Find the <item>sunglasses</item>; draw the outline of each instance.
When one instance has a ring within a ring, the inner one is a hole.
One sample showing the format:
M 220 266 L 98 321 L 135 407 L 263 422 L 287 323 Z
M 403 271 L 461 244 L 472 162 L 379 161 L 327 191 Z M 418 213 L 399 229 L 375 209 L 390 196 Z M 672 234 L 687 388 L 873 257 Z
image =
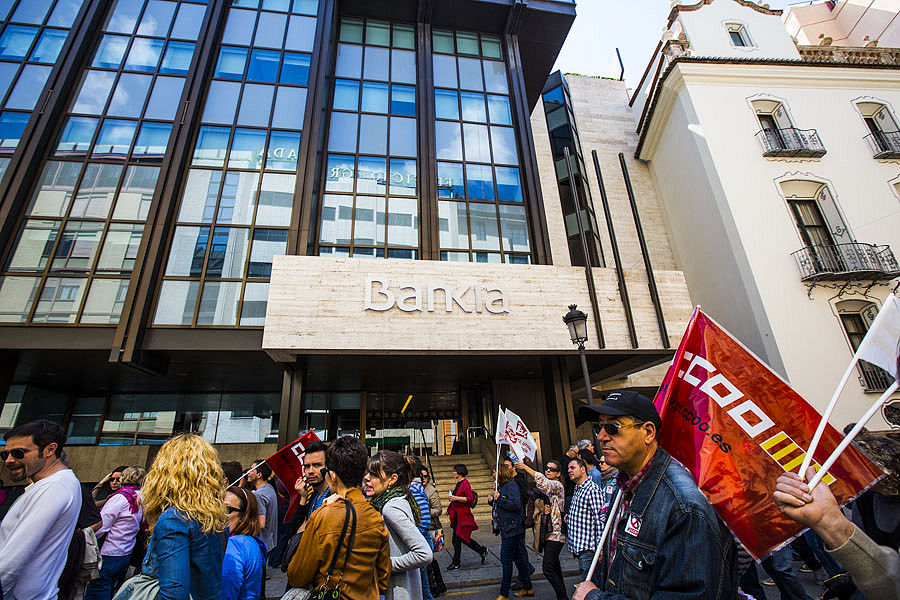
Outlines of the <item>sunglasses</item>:
M 245 511 L 238 508 L 232 507 L 226 505 L 225 509 L 227 514 L 237 513 L 241 513 Z
M 597 433 L 604 431 L 611 436 L 615 436 L 619 434 L 620 430 L 633 427 L 639 427 L 644 423 L 622 424 L 614 422 L 611 423 L 597 424 Z
M 25 455 L 29 452 L 33 450 L 37 450 L 37 448 L 23 449 L 17 449 L 19 448 L 8 451 L 6 450 L 0 451 L 0 458 L 5 462 L 10 455 L 16 460 L 20 460 L 24 459 Z
M 552 466 L 547 466 L 546 468 L 545 466 L 545 471 L 549 471 L 559 473 L 560 471 L 559 469 L 551 467 Z

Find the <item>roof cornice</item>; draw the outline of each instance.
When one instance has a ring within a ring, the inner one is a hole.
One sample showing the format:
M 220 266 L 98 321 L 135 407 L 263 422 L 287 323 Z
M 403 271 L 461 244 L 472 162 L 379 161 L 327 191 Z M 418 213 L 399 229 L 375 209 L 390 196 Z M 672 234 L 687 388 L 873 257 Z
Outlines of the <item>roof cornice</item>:
M 668 23 L 667 28 L 670 27 L 680 12 L 691 12 L 699 10 L 704 6 L 712 4 L 713 0 L 702 0 L 692 5 L 679 5 L 673 6 L 668 18 Z M 741 5 L 752 9 L 763 14 L 779 16 L 783 14 L 783 10 L 773 9 L 758 4 L 749 0 L 733 0 Z

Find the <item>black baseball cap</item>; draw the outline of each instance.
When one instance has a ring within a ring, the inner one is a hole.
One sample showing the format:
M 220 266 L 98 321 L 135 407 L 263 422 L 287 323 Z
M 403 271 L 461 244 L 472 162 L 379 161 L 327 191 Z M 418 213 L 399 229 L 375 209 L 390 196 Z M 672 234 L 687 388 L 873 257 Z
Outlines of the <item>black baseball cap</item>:
M 628 390 L 614 390 L 607 397 L 604 403 L 599 406 L 590 405 L 579 407 L 578 418 L 583 421 L 596 421 L 597 415 L 618 416 L 630 416 L 642 422 L 652 422 L 658 431 L 661 426 L 661 418 L 652 401 L 645 396 L 637 392 Z

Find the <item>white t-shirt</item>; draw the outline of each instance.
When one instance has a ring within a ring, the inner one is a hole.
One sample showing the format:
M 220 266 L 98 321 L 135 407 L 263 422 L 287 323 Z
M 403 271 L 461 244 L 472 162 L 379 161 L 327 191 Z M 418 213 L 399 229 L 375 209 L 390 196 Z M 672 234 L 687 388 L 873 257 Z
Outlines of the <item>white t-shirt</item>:
M 57 582 L 66 562 L 68 549 L 82 505 L 80 482 L 71 470 L 65 469 L 32 484 L 14 503 L 0 525 L 0 580 L 4 595 L 10 594 L 18 600 L 53 600 L 57 598 Z

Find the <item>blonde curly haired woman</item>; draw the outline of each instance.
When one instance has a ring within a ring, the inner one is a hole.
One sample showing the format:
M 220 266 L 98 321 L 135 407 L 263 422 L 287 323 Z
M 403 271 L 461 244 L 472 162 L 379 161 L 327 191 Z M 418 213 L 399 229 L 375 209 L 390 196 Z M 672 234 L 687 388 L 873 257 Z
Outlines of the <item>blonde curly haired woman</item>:
M 182 434 L 172 438 L 162 446 L 145 478 L 142 491 L 144 515 L 151 529 L 151 535 L 143 567 L 143 574 L 159 579 L 158 600 L 211 600 L 221 598 L 222 565 L 226 539 L 225 535 L 226 513 L 223 499 L 224 493 L 223 474 L 218 456 L 214 448 L 201 437 L 191 434 Z

